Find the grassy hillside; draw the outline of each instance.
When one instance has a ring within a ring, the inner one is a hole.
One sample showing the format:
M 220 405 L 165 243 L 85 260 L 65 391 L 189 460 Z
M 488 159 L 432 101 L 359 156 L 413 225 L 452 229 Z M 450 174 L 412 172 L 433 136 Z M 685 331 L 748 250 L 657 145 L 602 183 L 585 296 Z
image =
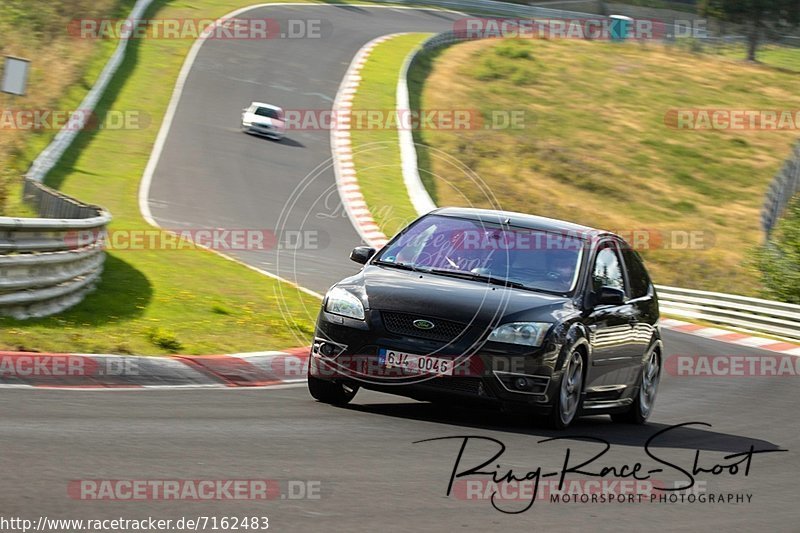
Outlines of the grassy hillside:
M 110 250 L 100 285 L 81 304 L 54 317 L 21 321 L 0 317 L 0 349 L 95 353 L 133 353 L 147 355 L 170 353 L 207 354 L 278 349 L 309 344 L 320 300 L 270 278 L 204 250 L 148 250 Z M 137 196 L 140 180 L 187 51 L 194 42 L 189 39 L 141 39 L 131 41 L 126 59 L 96 110 L 100 117 L 112 110 L 139 110 L 151 119 L 151 127 L 83 131 L 47 179 L 47 183 L 84 201 L 103 205 L 114 215 L 111 231 L 139 231 L 150 228 L 139 214 Z M 157 0 L 149 10 L 148 17 L 183 19 L 191 17 L 216 18 L 248 3 L 244 0 L 193 0 L 191 4 Z
M 751 253 L 760 242 L 759 213 L 765 188 L 786 157 L 799 131 L 692 130 L 671 128 L 665 118 L 672 109 L 720 108 L 741 109 L 800 109 L 799 74 L 787 70 L 648 45 L 577 41 L 508 41 L 486 40 L 456 45 L 425 62 L 413 77 L 422 88 L 415 108 L 478 109 L 487 118 L 495 110 L 516 110 L 524 114 L 524 127 L 489 131 L 482 129 L 464 132 L 426 130 L 417 133 L 417 141 L 453 156 L 484 179 L 503 208 L 539 214 L 620 231 L 655 230 L 666 236 L 675 232 L 703 232 L 703 249 L 688 250 L 655 248 L 643 252 L 658 283 L 755 295 L 762 289 L 759 273 L 752 264 Z M 424 175 L 432 175 L 432 190 L 440 205 L 492 205 L 468 173 L 423 148 L 420 159 Z
M 18 109 L 33 110 L 55 109 L 62 110 L 74 110 L 93 83 L 116 45 L 114 40 L 78 39 L 68 33 L 69 21 L 80 18 L 125 17 L 136 0 L 0 0 L 0 56 L 9 55 L 31 59 L 31 70 L 28 82 L 28 94 L 17 98 L 0 92 L 0 110 Z M 0 216 L 14 214 L 31 215 L 19 202 L 21 176 L 37 153 L 46 145 L 56 132 L 47 130 L 31 131 L 2 128 L 0 134 Z

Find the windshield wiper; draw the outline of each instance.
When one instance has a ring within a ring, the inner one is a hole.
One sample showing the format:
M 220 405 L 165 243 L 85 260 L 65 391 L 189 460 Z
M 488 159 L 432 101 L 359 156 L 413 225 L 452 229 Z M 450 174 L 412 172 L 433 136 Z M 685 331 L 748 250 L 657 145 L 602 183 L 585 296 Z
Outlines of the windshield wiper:
M 480 275 L 476 275 L 476 279 L 483 280 L 496 285 L 500 285 L 509 287 L 513 288 L 517 288 L 529 290 L 536 290 L 520 282 L 513 281 L 503 278 L 491 276 Z
M 410 265 L 403 263 L 398 263 L 386 261 L 377 260 L 372 263 L 374 265 L 386 266 L 394 268 L 412 271 L 422 271 L 412 265 Z
M 423 272 L 443 275 L 463 279 L 467 279 L 477 281 L 485 281 L 492 284 L 515 288 L 530 290 L 536 290 L 522 283 L 495 276 L 485 275 L 461 271 L 456 271 L 445 269 L 428 269 L 423 271 Z

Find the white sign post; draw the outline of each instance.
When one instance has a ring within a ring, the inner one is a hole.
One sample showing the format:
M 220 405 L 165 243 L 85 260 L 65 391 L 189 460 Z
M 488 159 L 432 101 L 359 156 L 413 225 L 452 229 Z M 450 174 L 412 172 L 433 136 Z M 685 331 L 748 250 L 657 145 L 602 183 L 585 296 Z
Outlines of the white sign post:
M 4 66 L 2 81 L 2 86 L 0 86 L 0 91 L 14 95 L 20 96 L 24 96 L 26 92 L 30 60 L 10 56 L 6 56 Z

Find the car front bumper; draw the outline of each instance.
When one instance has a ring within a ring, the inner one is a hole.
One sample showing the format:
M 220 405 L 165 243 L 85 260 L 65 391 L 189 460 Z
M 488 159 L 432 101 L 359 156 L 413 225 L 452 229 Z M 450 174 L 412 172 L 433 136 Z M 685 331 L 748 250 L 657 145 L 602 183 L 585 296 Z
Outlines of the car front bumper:
M 398 334 L 387 329 L 382 311 L 368 310 L 364 321 L 334 315 L 322 310 L 319 316 L 309 369 L 310 376 L 426 401 L 478 402 L 511 408 L 520 406 L 543 413 L 549 412 L 560 375 L 556 372 L 562 346 L 549 342 L 539 348 L 485 342 L 486 333 L 478 326 L 461 337 L 448 342 Z M 396 368 L 387 369 L 379 360 L 379 352 L 383 349 L 455 360 L 453 374 L 447 376 L 406 372 Z
M 252 134 L 266 137 L 274 139 L 279 139 L 283 138 L 284 134 L 282 131 L 273 128 L 269 128 L 261 127 L 257 125 L 253 124 L 249 125 L 242 124 L 242 129 L 246 132 Z

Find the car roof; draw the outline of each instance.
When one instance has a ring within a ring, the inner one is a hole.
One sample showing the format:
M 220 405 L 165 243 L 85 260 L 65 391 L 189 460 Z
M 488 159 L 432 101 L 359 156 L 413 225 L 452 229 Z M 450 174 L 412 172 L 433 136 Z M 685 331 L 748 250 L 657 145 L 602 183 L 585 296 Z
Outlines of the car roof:
M 252 101 L 251 106 L 263 107 L 272 109 L 278 111 L 283 110 L 279 107 L 271 104 L 260 102 L 253 102 Z
M 578 236 L 595 238 L 606 234 L 613 235 L 609 232 L 561 220 L 545 217 L 509 211 L 472 208 L 445 207 L 433 210 L 431 214 L 450 216 L 504 223 L 507 219 L 509 225 L 544 231 L 562 233 L 574 233 Z

